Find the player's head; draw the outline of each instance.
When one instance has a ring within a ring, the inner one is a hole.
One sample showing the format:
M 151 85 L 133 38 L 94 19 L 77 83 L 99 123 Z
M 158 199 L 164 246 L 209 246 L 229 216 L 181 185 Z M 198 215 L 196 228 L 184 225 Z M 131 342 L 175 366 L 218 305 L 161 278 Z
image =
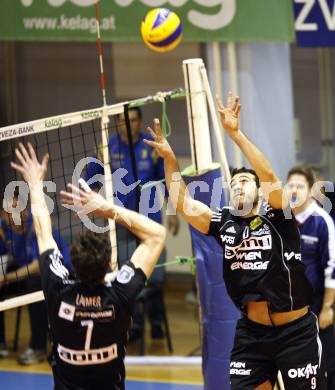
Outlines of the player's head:
M 17 188 L 16 188 L 13 195 L 12 199 L 6 198 L 3 199 L 3 203 L 1 211 L 1 217 L 12 230 L 16 232 L 24 232 L 26 225 L 26 221 L 28 220 L 29 214 L 27 207 L 22 206 L 27 202 L 22 199 L 19 192 Z
M 259 179 L 255 171 L 245 167 L 240 168 L 236 168 L 232 170 L 230 186 L 230 196 L 233 207 L 237 210 L 251 210 L 258 205 L 260 194 L 260 184 Z
M 130 108 L 128 111 L 129 121 L 130 121 L 132 140 L 136 140 L 141 129 L 142 113 L 141 109 L 138 107 L 133 107 L 135 108 Z M 127 128 L 126 126 L 125 117 L 123 113 L 117 116 L 118 131 L 121 137 L 121 138 L 124 142 L 128 142 Z
M 291 208 L 297 207 L 301 207 L 303 208 L 308 205 L 312 197 L 312 188 L 314 184 L 315 180 L 313 172 L 311 169 L 303 167 L 294 167 L 288 172 L 287 179 L 286 191 L 291 204 Z
M 94 285 L 103 283 L 104 278 L 110 267 L 111 253 L 111 246 L 109 238 L 107 234 L 98 233 L 87 231 L 76 238 L 76 239 L 71 248 L 71 258 L 76 275 L 81 282 L 90 285 Z

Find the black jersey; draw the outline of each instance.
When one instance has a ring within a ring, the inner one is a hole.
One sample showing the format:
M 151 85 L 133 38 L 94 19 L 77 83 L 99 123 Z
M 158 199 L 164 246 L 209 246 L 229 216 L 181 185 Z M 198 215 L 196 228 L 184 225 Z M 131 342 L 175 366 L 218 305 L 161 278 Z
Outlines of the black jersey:
M 286 213 L 280 209 L 272 209 L 268 204 L 264 204 L 261 214 L 248 218 L 244 218 L 234 215 L 228 207 L 213 213 L 213 215 L 208 234 L 214 236 L 223 248 L 224 254 L 223 273 L 228 293 L 238 308 L 244 311 L 245 305 L 248 301 L 269 301 L 271 311 L 278 312 L 295 310 L 310 304 L 312 293 L 312 288 L 305 275 L 305 267 L 301 260 L 300 245 L 300 239 L 296 221 L 290 210 Z M 285 218 L 285 214 L 289 214 L 289 218 Z
M 115 282 L 97 285 L 92 287 L 76 281 L 70 280 L 67 269 L 63 266 L 59 249 L 45 251 L 41 256 L 39 260 L 43 292 L 45 296 L 53 345 L 52 362 L 55 375 L 61 379 L 62 383 L 67 383 L 69 389 L 123 389 L 125 373 L 124 360 L 127 341 L 127 333 L 131 323 L 131 308 L 138 294 L 145 285 L 146 277 L 142 270 L 134 267 L 132 263 L 125 264 L 118 273 Z

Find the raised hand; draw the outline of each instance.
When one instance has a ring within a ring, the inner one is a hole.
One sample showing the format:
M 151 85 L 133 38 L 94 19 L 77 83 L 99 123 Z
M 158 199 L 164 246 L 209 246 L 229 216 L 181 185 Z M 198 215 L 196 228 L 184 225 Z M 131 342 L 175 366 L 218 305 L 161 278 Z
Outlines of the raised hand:
M 154 129 L 153 129 L 149 127 L 147 129 L 151 135 L 154 140 L 153 141 L 147 140 L 145 138 L 144 142 L 150 146 L 154 149 L 155 149 L 159 156 L 163 158 L 166 158 L 170 156 L 173 156 L 173 152 L 169 144 L 163 134 L 161 129 L 159 120 L 158 119 L 154 119 Z
M 91 190 L 86 183 L 85 189 L 81 189 L 73 184 L 68 184 L 68 188 L 73 192 L 62 191 L 60 192 L 62 205 L 70 206 L 71 209 L 76 212 L 78 216 L 90 215 L 99 216 L 104 216 L 105 212 L 109 207 L 109 205 L 105 198 L 99 194 Z
M 227 106 L 224 106 L 223 102 L 219 96 L 217 96 L 217 103 L 222 125 L 229 135 L 233 135 L 239 131 L 240 127 L 240 119 L 239 117 L 241 108 L 240 99 L 238 96 L 233 96 L 231 90 L 228 95 Z
M 47 170 L 47 166 L 49 159 L 49 155 L 45 154 L 40 163 L 37 159 L 35 151 L 29 142 L 26 148 L 21 142 L 16 150 L 15 148 L 15 153 L 20 163 L 11 162 L 11 167 L 22 174 L 24 179 L 28 185 L 32 185 L 43 181 L 46 175 Z

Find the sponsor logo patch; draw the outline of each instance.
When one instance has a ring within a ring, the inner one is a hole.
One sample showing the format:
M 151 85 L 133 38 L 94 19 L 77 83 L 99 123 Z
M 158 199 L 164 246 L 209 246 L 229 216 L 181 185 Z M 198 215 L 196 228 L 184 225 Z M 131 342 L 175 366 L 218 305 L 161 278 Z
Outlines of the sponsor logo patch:
M 234 245 L 235 241 L 235 237 L 233 237 L 225 235 L 222 235 L 220 236 L 223 243 L 227 243 L 231 245 Z
M 313 365 L 310 363 L 304 367 L 295 369 L 296 368 L 289 369 L 288 372 L 288 376 L 293 379 L 296 378 L 305 378 L 309 379 L 310 376 L 314 376 L 318 373 L 317 372 L 318 365 Z
M 62 118 L 51 118 L 53 119 L 49 119 L 45 120 L 45 126 L 46 128 L 57 127 L 61 127 L 63 123 L 63 122 Z
M 230 364 L 230 375 L 247 376 L 249 376 L 251 373 L 251 369 L 246 369 L 246 363 L 244 362 L 236 362 L 232 361 Z
M 265 235 L 257 237 L 251 237 L 242 241 L 239 245 L 233 246 L 226 246 L 225 249 L 225 257 L 226 259 L 230 259 L 236 256 L 238 252 L 264 250 L 268 250 L 272 249 L 272 238 L 270 234 L 266 235 Z
M 59 317 L 69 321 L 73 322 L 75 313 L 75 306 L 74 306 L 62 301 L 60 306 L 58 315 Z
M 254 230 L 258 228 L 258 227 L 262 225 L 263 221 L 260 217 L 257 217 L 253 219 L 250 223 L 250 225 L 249 225 L 251 230 Z
M 247 270 L 266 270 L 268 267 L 269 261 L 261 262 L 263 261 L 260 261 L 256 262 L 235 262 L 231 264 L 231 270 L 236 270 L 240 269 Z
M 269 234 L 270 230 L 269 226 L 267 224 L 263 224 L 263 226 L 259 229 L 251 232 L 251 235 L 254 236 L 260 236 L 264 235 Z
M 92 110 L 94 111 L 89 111 L 83 112 L 81 113 L 81 117 L 84 119 L 93 119 L 100 118 L 102 115 L 102 110 Z
M 296 253 L 292 251 L 293 252 L 285 252 L 284 254 L 286 261 L 289 261 L 294 259 L 297 260 L 301 261 L 301 255 L 300 253 Z
M 120 270 L 117 275 L 117 276 L 116 280 L 120 283 L 123 284 L 127 284 L 132 279 L 135 274 L 135 271 L 130 266 L 126 265 L 124 265 Z

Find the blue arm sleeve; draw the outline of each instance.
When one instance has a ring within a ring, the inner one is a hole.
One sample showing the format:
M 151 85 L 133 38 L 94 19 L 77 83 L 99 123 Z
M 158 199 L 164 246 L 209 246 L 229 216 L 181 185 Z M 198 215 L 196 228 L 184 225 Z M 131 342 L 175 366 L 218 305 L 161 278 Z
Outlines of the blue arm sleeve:
M 319 248 L 320 260 L 325 273 L 325 288 L 335 288 L 335 229 L 334 222 L 328 214 L 323 217 L 322 221 L 319 226 Z

